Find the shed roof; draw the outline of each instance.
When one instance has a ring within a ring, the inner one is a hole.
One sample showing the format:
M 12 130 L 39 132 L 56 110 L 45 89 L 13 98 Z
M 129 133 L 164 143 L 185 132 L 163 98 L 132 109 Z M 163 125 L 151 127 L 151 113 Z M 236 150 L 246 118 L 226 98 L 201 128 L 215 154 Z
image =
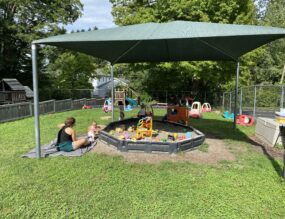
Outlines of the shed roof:
M 17 79 L 13 78 L 5 78 L 1 80 L 3 81 L 10 87 L 12 91 L 25 91 L 25 88 L 24 87 Z
M 29 86 L 24 86 L 25 91 L 26 93 L 26 97 L 29 98 L 33 98 L 34 94 L 33 96 L 33 91 L 31 90 Z

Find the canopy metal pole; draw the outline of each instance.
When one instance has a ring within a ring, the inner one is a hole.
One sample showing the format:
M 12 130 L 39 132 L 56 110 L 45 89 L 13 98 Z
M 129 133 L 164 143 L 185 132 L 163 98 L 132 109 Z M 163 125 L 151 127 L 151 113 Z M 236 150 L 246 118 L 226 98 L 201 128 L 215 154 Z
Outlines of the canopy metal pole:
M 36 157 L 39 158 L 41 157 L 40 140 L 40 130 L 39 111 L 39 102 L 38 83 L 37 64 L 37 49 L 35 44 L 32 44 L 32 66 L 33 80 L 33 84 L 34 102 L 34 106 L 35 132 L 36 151 Z
M 242 114 L 242 100 L 243 96 L 242 98 L 243 94 L 242 87 L 240 89 L 240 101 L 239 114 Z
M 236 76 L 235 91 L 235 97 L 234 112 L 234 123 L 233 125 L 234 129 L 236 128 L 236 124 L 237 108 L 237 102 L 238 94 L 239 78 L 239 73 L 240 63 L 238 59 L 237 63 Z
M 253 113 L 253 117 L 255 117 L 256 109 L 256 97 L 257 93 L 256 84 L 254 87 L 254 106 Z
M 112 63 L 110 67 L 111 69 L 111 84 L 112 88 L 111 91 L 112 105 L 112 123 L 114 120 L 114 82 L 113 71 L 113 67 Z

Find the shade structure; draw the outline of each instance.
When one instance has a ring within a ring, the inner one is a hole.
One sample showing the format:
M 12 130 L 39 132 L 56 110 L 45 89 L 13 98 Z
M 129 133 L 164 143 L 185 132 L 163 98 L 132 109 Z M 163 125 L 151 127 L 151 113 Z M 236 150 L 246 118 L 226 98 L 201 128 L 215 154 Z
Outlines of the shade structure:
M 39 40 L 32 42 L 36 44 L 46 44 L 56 46 L 81 52 L 106 60 L 112 63 L 159 62 L 205 60 L 236 60 L 244 54 L 262 45 L 285 36 L 285 29 L 279 28 L 248 25 L 237 25 L 199 22 L 179 21 L 174 21 L 166 23 L 148 23 L 84 32 L 60 35 Z
M 220 24 L 199 22 L 179 21 L 175 21 L 167 23 L 149 23 L 85 32 L 60 35 L 39 40 L 33 41 L 32 46 L 33 77 L 34 87 L 35 125 L 35 129 L 37 156 L 40 157 L 40 137 L 39 114 L 38 87 L 37 71 L 36 52 L 36 44 L 45 44 L 64 48 L 85 53 L 111 62 L 111 74 L 113 79 L 113 65 L 117 63 L 158 62 L 186 61 L 217 60 L 228 60 L 237 61 L 235 108 L 234 128 L 236 119 L 239 69 L 239 64 L 238 60 L 240 56 L 260 46 L 280 38 L 285 37 L 285 29 L 279 28 L 248 25 L 242 25 Z M 114 112 L 112 109 L 112 118 L 114 118 Z

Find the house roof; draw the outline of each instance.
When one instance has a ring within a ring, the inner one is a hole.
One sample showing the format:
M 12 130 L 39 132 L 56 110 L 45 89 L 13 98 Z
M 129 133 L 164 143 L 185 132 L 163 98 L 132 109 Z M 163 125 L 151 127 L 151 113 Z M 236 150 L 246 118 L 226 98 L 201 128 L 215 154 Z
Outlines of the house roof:
M 125 80 L 117 78 L 114 78 L 114 84 L 115 88 L 117 86 L 123 85 L 128 86 L 127 82 Z M 112 80 L 108 81 L 97 86 L 96 89 L 105 89 L 103 88 L 108 89 L 106 88 L 110 89 L 111 89 L 111 81 Z
M 24 91 L 25 89 L 23 85 L 16 79 L 13 78 L 9 79 L 5 78 L 1 80 L 3 81 L 12 89 L 10 90 L 17 91 Z

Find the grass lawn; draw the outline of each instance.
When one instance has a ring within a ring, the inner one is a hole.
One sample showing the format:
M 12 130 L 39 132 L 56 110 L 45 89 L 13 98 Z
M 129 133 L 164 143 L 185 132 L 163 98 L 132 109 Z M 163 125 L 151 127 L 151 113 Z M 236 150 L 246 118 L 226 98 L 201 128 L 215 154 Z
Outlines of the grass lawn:
M 208 134 L 223 139 L 228 149 L 235 154 L 236 160 L 231 162 L 221 162 L 215 166 L 183 162 L 177 163 L 165 162 L 158 164 L 135 164 L 125 162 L 122 158 L 90 153 L 82 157 L 76 158 L 61 157 L 41 159 L 24 159 L 19 157 L 34 147 L 34 122 L 32 118 L 0 124 L 0 218 L 111 218 L 259 218 L 285 218 L 285 185 L 280 176 L 282 167 L 281 160 L 271 159 L 256 150 L 248 141 L 248 136 L 254 135 L 254 127 L 239 127 L 237 131 L 233 131 L 231 122 L 225 120 L 215 113 L 211 113 L 198 120 L 191 120 L 191 125 Z M 104 113 L 99 109 L 72 111 L 42 116 L 40 120 L 41 124 L 41 142 L 46 143 L 53 139 L 57 132 L 57 124 L 62 123 L 66 117 L 73 116 L 77 119 L 76 130 L 80 133 L 86 132 L 86 128 L 94 118 L 101 124 L 106 124 L 111 120 L 104 120 L 99 118 L 110 115 Z M 163 115 L 163 110 L 156 110 L 155 115 Z M 203 145 L 203 151 L 207 151 L 207 145 Z M 133 115 L 137 112 L 129 112 L 128 117 Z

